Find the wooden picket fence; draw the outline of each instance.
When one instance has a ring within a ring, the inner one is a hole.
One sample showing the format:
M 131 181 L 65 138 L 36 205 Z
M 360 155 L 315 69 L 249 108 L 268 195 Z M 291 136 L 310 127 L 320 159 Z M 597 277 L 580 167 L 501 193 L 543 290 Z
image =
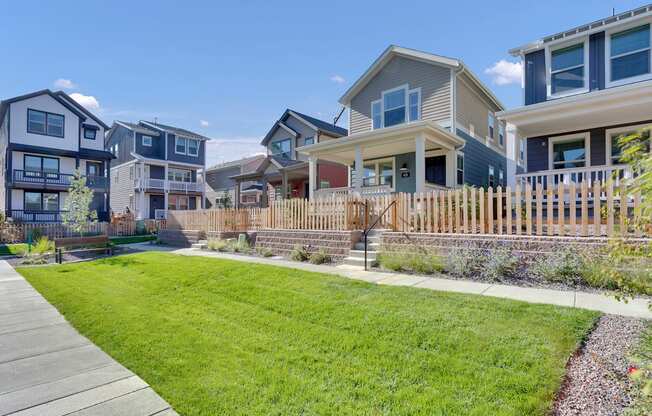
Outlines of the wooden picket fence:
M 643 236 L 642 230 L 632 225 L 641 217 L 641 196 L 628 191 L 624 184 L 617 186 L 610 182 L 602 183 L 594 182 L 590 187 L 587 182 L 554 185 L 545 188 L 540 184 L 491 189 L 465 187 L 457 189 L 439 190 L 416 194 L 399 193 L 391 195 L 365 196 L 335 195 L 314 200 L 296 199 L 274 201 L 266 208 L 221 209 L 189 211 L 168 211 L 168 228 L 211 231 L 242 231 L 267 229 L 346 230 L 362 230 L 377 222 L 376 228 L 385 228 L 405 232 L 517 235 L 602 236 Z

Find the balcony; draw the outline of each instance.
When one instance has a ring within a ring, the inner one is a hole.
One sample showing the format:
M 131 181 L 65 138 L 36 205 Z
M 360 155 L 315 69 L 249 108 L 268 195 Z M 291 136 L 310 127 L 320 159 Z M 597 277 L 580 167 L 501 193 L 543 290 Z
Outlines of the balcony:
M 13 183 L 31 186 L 37 188 L 68 188 L 75 175 L 72 174 L 67 174 L 55 172 L 23 170 L 13 169 Z M 100 176 L 85 176 L 87 180 L 87 186 L 96 189 L 105 189 L 108 185 L 108 181 L 106 177 Z
M 203 182 L 188 182 L 172 181 L 163 179 L 147 178 L 134 180 L 134 188 L 141 190 L 156 190 L 180 193 L 196 192 L 200 193 L 204 190 Z
M 68 211 L 64 211 L 25 210 L 13 209 L 9 211 L 9 215 L 15 222 L 38 223 L 57 223 L 62 222 L 62 214 Z M 97 211 L 98 221 L 109 221 L 109 213 L 106 211 Z

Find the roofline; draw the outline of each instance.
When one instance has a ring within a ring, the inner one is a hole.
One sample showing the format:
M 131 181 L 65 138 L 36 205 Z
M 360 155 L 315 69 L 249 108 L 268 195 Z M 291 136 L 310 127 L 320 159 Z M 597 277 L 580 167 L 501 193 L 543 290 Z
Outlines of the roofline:
M 216 171 L 229 168 L 235 167 L 239 167 L 245 162 L 253 161 L 256 159 L 261 159 L 267 157 L 261 153 L 260 155 L 250 156 L 252 157 L 246 157 L 213 165 L 204 169 L 207 171 Z
M 9 104 L 20 101 L 46 94 L 50 96 L 61 104 L 76 115 L 84 122 L 87 118 L 85 112 L 80 112 L 75 106 L 59 96 L 55 93 L 49 89 L 43 89 L 34 92 L 18 96 L 3 100 L 2 104 L 6 106 Z
M 70 96 L 63 91 L 56 91 L 55 94 L 61 96 L 65 97 L 68 101 L 88 116 L 106 130 L 108 130 L 110 127 L 107 125 L 100 119 L 80 104 Z
M 199 170 L 204 169 L 205 165 L 182 162 L 175 161 L 171 160 L 155 159 L 146 157 L 134 152 L 130 152 L 131 156 L 140 161 L 144 161 L 155 164 L 158 163 L 163 165 L 167 164 L 189 167 L 195 167 Z
M 460 64 L 459 60 L 412 49 L 402 47 L 395 45 L 389 45 L 383 52 L 367 69 L 345 93 L 338 101 L 341 105 L 348 106 L 352 97 L 363 88 L 372 77 L 376 75 L 384 64 L 386 60 L 389 60 L 391 54 L 395 54 L 402 55 L 426 62 L 440 65 L 451 68 L 458 68 Z
M 180 133 L 169 130 L 169 129 L 157 124 L 142 120 L 139 120 L 139 123 L 142 123 L 152 128 L 158 129 L 175 135 L 181 135 Z M 191 132 L 193 131 L 185 130 L 189 133 L 195 136 L 196 137 L 191 137 L 194 139 L 198 139 L 203 141 L 207 141 L 212 139 L 197 133 Z M 186 129 L 179 128 L 177 129 L 184 130 Z
M 114 123 L 127 129 L 135 132 L 134 128 L 128 125 L 121 121 L 117 120 L 115 120 Z M 140 126 L 139 126 L 141 129 L 146 130 L 152 133 L 153 134 L 158 134 L 160 133 L 153 130 L 150 130 L 144 127 Z
M 502 103 L 484 83 L 460 60 L 461 67 L 456 73 L 457 76 L 463 73 L 467 74 L 473 83 L 485 93 L 487 97 L 491 99 L 498 108 L 504 110 L 506 107 Z
M 601 32 L 611 27 L 616 26 L 625 20 L 630 21 L 646 17 L 652 16 L 652 4 L 648 4 L 643 6 L 628 10 L 615 16 L 611 16 L 593 21 L 589 23 L 580 25 L 567 30 L 543 37 L 532 42 L 513 48 L 508 51 L 511 55 L 516 57 L 533 51 L 539 49 L 547 43 L 563 40 L 571 39 L 575 37 L 584 36 L 597 32 Z

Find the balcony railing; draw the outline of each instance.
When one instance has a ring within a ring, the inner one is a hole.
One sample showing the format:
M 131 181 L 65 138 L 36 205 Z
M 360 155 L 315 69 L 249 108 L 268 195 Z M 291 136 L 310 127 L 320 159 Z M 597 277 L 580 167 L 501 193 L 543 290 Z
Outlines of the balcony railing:
M 544 189 L 550 186 L 556 186 L 560 183 L 567 184 L 574 183 L 579 184 L 586 181 L 590 188 L 596 181 L 603 185 L 609 180 L 613 180 L 615 186 L 619 186 L 622 179 L 632 178 L 632 173 L 629 165 L 608 165 L 588 167 L 549 170 L 526 173 L 516 175 L 516 184 L 525 184 L 529 183 L 532 187 L 536 187 L 539 183 Z
M 379 185 L 377 186 L 363 186 L 359 191 L 354 187 L 348 187 L 328 188 L 320 189 L 315 191 L 315 195 L 320 198 L 324 197 L 328 197 L 336 195 L 346 195 L 350 194 L 353 195 L 357 194 L 365 196 L 383 195 L 387 195 L 392 192 L 392 188 L 387 185 Z
M 172 192 L 202 192 L 203 188 L 203 182 L 182 182 L 151 178 L 144 178 L 134 180 L 134 187 L 140 189 L 155 189 L 166 190 Z
M 62 221 L 62 214 L 68 211 L 59 210 L 57 211 L 33 210 L 25 210 L 13 209 L 9 211 L 10 216 L 14 221 L 19 222 L 42 223 L 56 223 Z M 96 211 L 99 221 L 109 221 L 109 213 L 106 211 Z
M 74 177 L 74 174 L 67 174 L 56 172 L 38 171 L 13 169 L 13 182 L 16 183 L 42 185 L 51 185 L 65 187 L 69 187 Z M 103 176 L 92 176 L 86 176 L 88 186 L 92 188 L 105 188 L 108 184 L 108 179 Z

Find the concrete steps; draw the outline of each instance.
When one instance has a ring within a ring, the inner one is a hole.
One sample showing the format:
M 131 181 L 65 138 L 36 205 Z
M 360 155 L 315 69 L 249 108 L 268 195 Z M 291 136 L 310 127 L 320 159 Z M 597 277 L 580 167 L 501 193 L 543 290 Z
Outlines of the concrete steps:
M 354 244 L 354 248 L 349 251 L 349 255 L 343 260 L 343 264 L 353 269 L 364 269 L 365 263 L 364 254 L 365 256 L 364 247 L 364 236 L 360 236 L 360 241 Z M 368 234 L 367 241 L 367 268 L 372 267 L 377 264 L 377 252 L 380 247 L 380 242 L 382 234 L 385 230 L 373 230 Z

